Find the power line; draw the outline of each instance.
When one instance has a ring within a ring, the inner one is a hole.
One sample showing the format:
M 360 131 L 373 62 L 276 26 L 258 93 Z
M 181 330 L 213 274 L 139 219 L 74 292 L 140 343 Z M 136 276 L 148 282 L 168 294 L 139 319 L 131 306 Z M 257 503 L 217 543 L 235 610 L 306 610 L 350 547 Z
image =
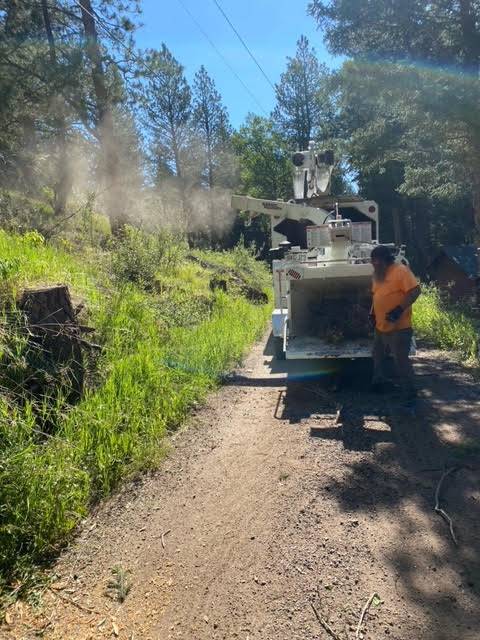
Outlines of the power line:
M 182 0 L 177 0 L 187 14 L 191 19 L 197 27 L 202 34 L 207 40 L 211 46 L 223 61 L 232 73 L 236 78 L 242 85 L 246 91 L 265 115 L 269 115 L 267 112 L 253 93 L 237 73 L 211 39 L 187 7 Z
M 73 0 L 77 5 L 89 15 L 96 20 L 109 37 L 120 45 L 140 64 L 153 76 L 159 75 L 140 57 L 134 54 L 130 48 L 119 38 L 114 34 L 105 26 L 105 22 L 103 18 L 96 10 L 92 9 L 92 12 L 88 11 L 78 0 Z M 242 85 L 247 92 L 264 114 L 268 116 L 267 112 L 253 93 L 243 81 L 216 46 L 195 18 L 181 0 L 177 0 L 216 52 L 221 58 L 232 73 Z
M 217 0 L 213 0 L 215 4 L 231 28 L 239 40 L 262 74 L 274 91 L 276 90 L 274 85 L 254 55 L 225 12 Z

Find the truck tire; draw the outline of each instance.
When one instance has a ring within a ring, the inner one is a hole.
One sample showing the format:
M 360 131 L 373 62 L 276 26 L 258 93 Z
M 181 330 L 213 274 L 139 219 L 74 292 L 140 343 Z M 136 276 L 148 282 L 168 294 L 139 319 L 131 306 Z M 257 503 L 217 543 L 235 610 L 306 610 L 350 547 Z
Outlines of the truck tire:
M 274 337 L 274 349 L 275 359 L 280 360 L 285 360 L 286 358 L 285 351 L 284 353 L 283 346 L 283 339 L 280 337 Z

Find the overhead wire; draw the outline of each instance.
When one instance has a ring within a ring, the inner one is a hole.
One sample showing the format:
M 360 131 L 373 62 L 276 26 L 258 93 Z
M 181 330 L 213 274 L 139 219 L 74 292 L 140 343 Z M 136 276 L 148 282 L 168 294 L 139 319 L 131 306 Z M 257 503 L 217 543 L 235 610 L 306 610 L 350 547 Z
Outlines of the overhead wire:
M 276 91 L 275 86 L 266 73 L 250 49 L 226 13 L 217 0 L 213 0 L 213 1 L 221 13 L 224 18 L 231 28 L 247 52 L 258 68 L 268 83 L 274 91 Z
M 187 7 L 182 0 L 178 0 L 178 2 L 197 27 L 202 34 L 206 39 L 214 50 L 224 62 L 231 72 L 241 84 L 246 91 L 265 115 L 269 115 L 267 112 L 253 93 L 249 88 L 230 64 L 226 57 L 225 57 L 212 40 L 208 34 Z
M 92 8 L 92 12 L 85 8 L 83 4 L 78 0 L 72 1 L 87 13 L 90 17 L 95 18 L 105 33 L 113 40 L 123 47 L 127 52 L 153 76 L 159 75 L 140 57 L 136 55 L 120 38 L 111 32 L 109 28 L 105 26 L 105 22 L 100 13 Z M 185 5 L 182 0 L 178 0 L 179 3 L 216 52 L 221 58 L 232 73 L 242 85 L 246 91 L 265 115 L 268 115 L 267 112 L 253 93 L 236 72 L 225 57 L 211 39 Z

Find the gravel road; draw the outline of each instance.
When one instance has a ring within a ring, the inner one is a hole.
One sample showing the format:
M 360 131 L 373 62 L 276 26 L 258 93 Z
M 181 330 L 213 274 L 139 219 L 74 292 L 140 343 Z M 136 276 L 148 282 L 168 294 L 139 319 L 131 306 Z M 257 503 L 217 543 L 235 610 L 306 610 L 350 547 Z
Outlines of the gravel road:
M 369 395 L 366 367 L 350 367 L 332 375 L 332 366 L 305 364 L 296 367 L 273 360 L 267 339 L 254 347 L 246 362 L 172 440 L 171 450 L 161 469 L 129 485 L 90 514 L 78 536 L 51 569 L 57 576 L 37 612 L 20 603 L 9 610 L 11 625 L 0 627 L 1 638 L 78 640 L 109 638 L 145 640 L 190 639 L 295 640 L 354 639 L 361 610 L 373 593 L 378 594 L 365 616 L 359 637 L 374 640 L 480 640 L 480 524 L 479 443 L 480 391 L 468 373 L 444 353 L 421 351 L 415 364 L 422 394 L 417 418 L 389 417 L 395 399 Z M 442 505 L 453 520 L 458 546 L 453 543 L 447 523 L 433 510 L 435 489 L 445 469 L 458 464 L 462 467 L 444 480 L 440 494 Z M 130 589 L 123 603 L 117 601 L 120 588 L 107 588 L 115 565 Z M 312 606 L 335 635 L 329 635 L 316 617 Z

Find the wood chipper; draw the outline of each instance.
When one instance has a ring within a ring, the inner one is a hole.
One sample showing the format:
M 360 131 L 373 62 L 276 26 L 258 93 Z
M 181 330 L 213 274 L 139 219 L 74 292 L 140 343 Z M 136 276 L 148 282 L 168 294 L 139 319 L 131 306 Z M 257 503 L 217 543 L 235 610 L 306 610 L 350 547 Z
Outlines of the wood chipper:
M 236 195 L 232 196 L 232 208 L 250 213 L 253 216 L 263 213 L 270 217 L 272 238 L 272 266 L 275 306 L 272 317 L 272 327 L 277 356 L 289 359 L 352 358 L 370 357 L 371 353 L 371 330 L 369 320 L 371 279 L 373 271 L 370 261 L 371 251 L 378 242 L 379 211 L 377 203 L 354 196 L 330 196 L 331 175 L 334 161 L 332 152 L 316 153 L 311 142 L 308 151 L 293 153 L 295 199 L 288 202 L 259 199 Z M 403 247 L 397 249 L 391 245 L 397 260 L 406 262 Z

